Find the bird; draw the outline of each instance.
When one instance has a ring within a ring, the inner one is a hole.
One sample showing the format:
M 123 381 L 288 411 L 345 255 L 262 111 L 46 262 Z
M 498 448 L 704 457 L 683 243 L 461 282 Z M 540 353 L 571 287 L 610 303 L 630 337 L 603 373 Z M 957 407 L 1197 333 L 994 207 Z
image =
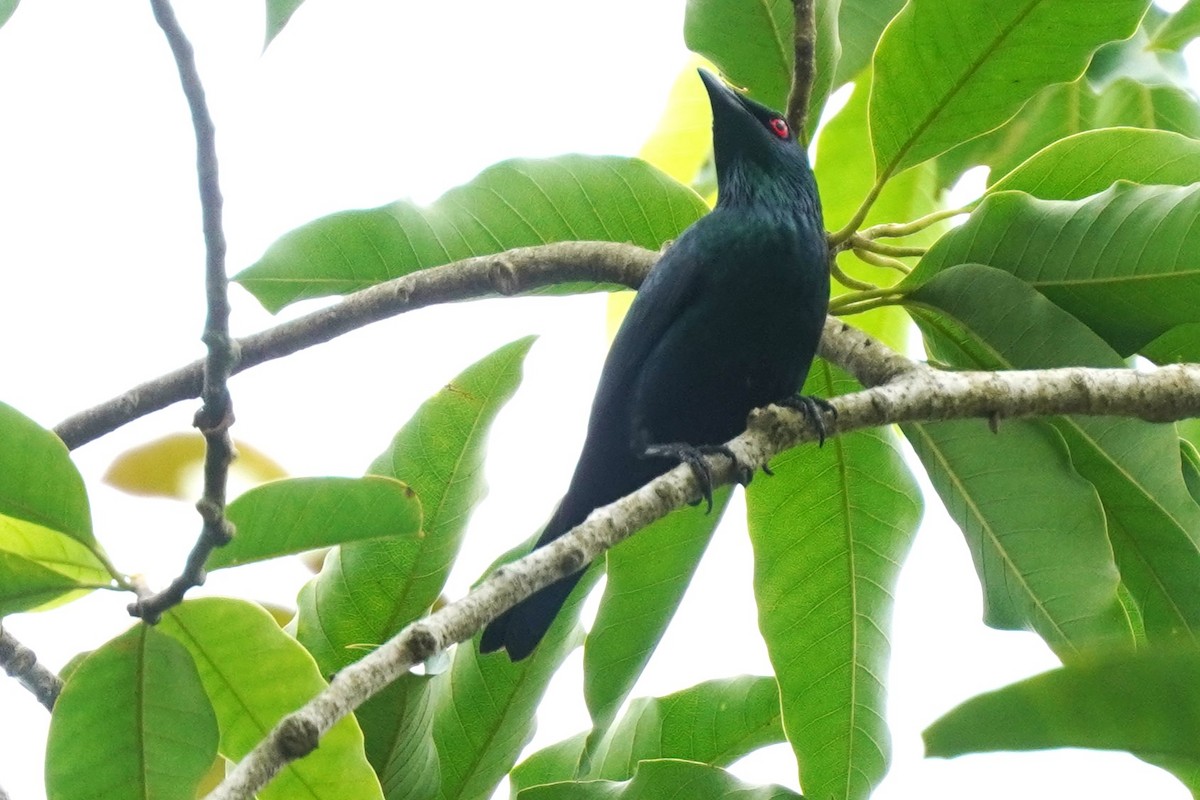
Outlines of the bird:
M 826 401 L 799 394 L 814 358 L 828 310 L 830 282 L 829 252 L 816 180 L 805 151 L 784 116 L 736 91 L 704 69 L 699 72 L 713 110 L 712 138 L 719 197 L 713 209 L 682 232 L 650 270 L 614 338 L 600 376 L 580 457 L 566 492 L 533 547 L 542 547 L 579 525 L 595 509 L 623 497 L 682 462 L 691 466 L 711 512 L 712 477 L 704 456 L 720 452 L 732 458 L 744 484 L 754 472 L 739 463 L 725 443 L 743 431 L 750 411 L 774 403 L 804 411 L 824 439 L 822 412 L 833 410 Z M 504 649 L 514 662 L 527 657 L 539 644 L 583 570 L 541 589 L 502 614 L 485 628 L 479 644 L 483 654 Z

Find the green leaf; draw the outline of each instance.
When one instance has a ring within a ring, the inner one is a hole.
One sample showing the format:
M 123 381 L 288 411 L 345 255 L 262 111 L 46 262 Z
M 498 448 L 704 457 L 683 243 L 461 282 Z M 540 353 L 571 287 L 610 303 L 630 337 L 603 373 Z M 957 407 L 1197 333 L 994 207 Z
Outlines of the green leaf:
M 3 26 L 11 17 L 19 4 L 19 0 L 0 0 L 0 26 Z
M 1151 45 L 1152 36 L 1170 16 L 1157 3 L 1152 3 L 1143 17 L 1136 31 L 1131 37 L 1106 44 L 1095 53 L 1084 77 L 1094 86 L 1103 87 L 1120 78 L 1130 78 L 1147 85 L 1172 84 L 1188 86 L 1186 63 L 1180 54 L 1153 49 Z
M 1152 649 L 1138 652 L 1097 654 L 1089 658 L 970 699 L 933 723 L 924 733 L 927 756 L 950 757 L 968 753 L 1002 750 L 1027 750 L 1060 747 L 1081 747 L 1118 750 L 1191 761 L 1194 768 L 1200 760 L 1200 651 Z
M 639 677 L 676 611 L 722 516 L 730 493 L 725 490 L 715 493 L 713 512 L 709 513 L 701 506 L 679 510 L 658 521 L 608 552 L 606 558 L 607 581 L 595 621 L 584 642 L 584 695 L 593 723 L 593 739 L 598 740 L 613 719 Z
M 1063 660 L 1069 660 L 1092 645 L 1132 639 L 1117 597 L 1119 575 L 1107 536 L 1104 511 L 1094 487 L 1073 469 L 1065 443 L 1052 426 L 1037 421 L 1005 421 L 997 436 L 979 419 L 928 424 L 902 426 L 950 514 L 964 532 L 984 591 L 984 622 L 993 628 L 1035 630 Z
M 1129 626 L 1117 598 L 1119 575 L 1107 534 L 1105 513 L 1094 486 L 1076 472 L 1065 442 L 1053 426 L 1041 421 L 1006 420 L 994 435 L 980 419 L 902 426 L 949 512 L 965 534 L 984 590 L 985 622 L 994 628 L 1035 630 L 1061 658 L 1068 659 L 1095 644 L 1131 643 Z M 987 353 L 1016 307 L 1029 315 L 1029 326 L 1051 328 L 1054 321 L 1031 316 L 1039 307 L 1026 286 L 984 268 L 964 267 L 944 272 L 907 298 L 931 350 L 950 365 L 988 369 L 1003 366 L 985 355 L 974 357 L 963 353 Z M 988 303 L 978 303 L 979 296 L 988 296 Z
M 1190 441 L 1183 438 L 1180 442 L 1181 452 L 1181 465 L 1184 481 L 1189 493 L 1197 503 L 1200 503 L 1200 450 Z
M 785 729 L 796 754 L 804 790 L 813 797 L 866 798 L 885 774 L 890 755 L 885 720 L 885 676 L 890 650 L 888 635 L 895 581 L 921 516 L 918 487 L 905 466 L 893 435 L 882 429 L 848 433 L 827 441 L 824 447 L 800 446 L 777 457 L 770 466 L 776 475 L 747 487 L 748 524 L 755 557 L 754 584 L 761 630 L 779 683 Z M 858 390 L 857 384 L 825 362 L 817 361 L 803 392 L 828 397 Z
M 241 759 L 269 733 L 282 717 L 298 709 L 327 686 L 311 657 L 296 641 L 282 631 L 266 611 L 253 603 L 223 598 L 205 598 L 186 601 L 167 613 L 158 627 L 183 645 L 191 654 L 219 722 L 221 754 L 235 762 Z M 341 720 L 322 736 L 319 747 L 301 760 L 288 762 L 270 784 L 256 795 L 262 800 L 313 798 L 335 800 L 377 800 L 382 797 L 379 784 L 364 755 L 362 735 L 352 715 Z
M 46 755 L 46 787 L 49 796 L 60 800 L 103 798 L 107 800 L 191 800 L 217 754 L 218 732 L 216 719 L 190 655 L 176 640 L 140 623 L 90 654 L 74 671 L 57 700 L 51 720 Z
M 72 599 L 87 590 L 112 587 L 112 580 L 106 567 L 87 546 L 65 535 L 30 522 L 0 516 L 0 615 L 36 609 Z
M 624 780 L 633 776 L 639 762 L 652 759 L 681 759 L 725 767 L 758 748 L 784 741 L 777 685 L 772 677 L 743 676 L 705 682 L 660 698 L 639 698 L 632 701 L 617 725 L 609 729 L 595 753 L 587 779 Z M 513 771 L 511 776 L 515 792 L 534 785 L 574 779 L 586 736 L 581 734 L 534 753 Z
M 690 800 L 804 800 L 799 794 L 780 786 L 752 786 L 742 782 L 720 768 L 689 761 L 671 760 L 642 761 L 631 780 L 619 782 L 606 781 L 568 782 L 531 787 L 517 795 L 518 800 L 656 800 L 660 798 L 686 797 Z
M 1156 49 L 1173 50 L 1180 50 L 1194 39 L 1200 36 L 1200 0 L 1189 0 L 1170 17 L 1167 21 L 1156 33 L 1151 43 L 1152 47 Z
M 266 0 L 266 29 L 264 45 L 264 50 L 281 31 L 304 0 Z
M 990 166 L 992 181 L 1011 172 L 1038 152 L 1064 138 L 1089 130 L 1119 127 L 1132 127 L 1170 131 L 1196 138 L 1200 135 L 1200 109 L 1187 91 L 1171 85 L 1147 86 L 1129 78 L 1114 81 L 1098 94 L 1086 79 L 1047 87 L 1026 104 L 1018 114 L 997 130 L 955 148 L 938 159 L 939 185 L 948 186 L 968 167 L 978 164 Z
M 435 678 L 436 701 L 433 733 L 441 769 L 441 784 L 438 796 L 441 800 L 488 800 L 534 733 L 536 711 L 548 684 L 567 655 L 580 643 L 582 636 L 577 620 L 580 605 L 603 572 L 595 565 L 586 572 L 555 619 L 544 639 L 529 657 L 514 664 L 503 651 L 482 655 L 475 645 L 461 644 L 454 652 L 451 668 Z M 509 559 L 527 551 L 524 545 L 504 558 Z
M 70 459 L 67 448 L 59 438 L 10 406 L 0 403 L 0 439 L 5 445 L 0 451 L 0 514 L 33 523 L 67 535 L 86 546 L 98 555 L 103 554 L 93 535 L 87 495 L 81 476 Z
M 874 167 L 871 152 L 867 113 L 871 76 L 868 70 L 857 76 L 854 90 L 846 106 L 824 126 L 819 137 L 815 170 L 820 186 L 826 227 L 838 231 L 849 221 L 874 182 Z M 936 195 L 936 171 L 932 165 L 925 165 L 908 171 L 887 183 L 869 212 L 864 225 L 913 221 L 932 212 L 939 207 Z M 903 311 L 895 307 L 885 307 L 854 316 L 854 325 L 879 338 L 893 348 L 903 351 L 912 323 Z M 837 264 L 853 277 L 883 285 L 893 283 L 898 273 L 865 264 L 850 252 L 842 251 L 837 256 Z M 935 226 L 905 240 L 905 245 L 927 245 L 933 242 L 941 229 Z M 835 281 L 832 288 L 836 297 L 850 290 Z
M 390 478 L 369 476 L 361 479 L 331 477 L 286 479 L 265 484 L 248 491 L 229 504 L 226 517 L 236 526 L 236 535 L 228 545 L 213 551 L 205 565 L 210 570 L 253 562 L 349 542 L 394 537 L 417 541 L 421 531 L 421 507 L 414 491 L 404 483 Z
M 904 4 L 905 0 L 841 0 L 838 19 L 838 35 L 841 51 L 833 81 L 833 87 L 838 87 L 854 79 L 869 66 L 882 33 Z
M 534 340 L 530 336 L 505 345 L 466 369 L 422 405 L 370 467 L 369 473 L 405 482 L 420 498 L 424 517 L 420 536 L 397 537 L 347 544 L 330 553 L 319 575 L 303 588 L 298 599 L 297 637 L 314 656 L 324 674 L 331 674 L 362 656 L 355 646 L 378 645 L 427 612 L 437 598 L 458 551 L 471 511 L 486 493 L 483 471 L 486 437 L 496 415 L 520 384 L 523 360 Z
M 1095 486 L 1105 510 L 1109 536 L 1124 583 L 1141 606 L 1146 632 L 1151 641 L 1180 635 L 1196 638 L 1200 630 L 1200 545 L 1195 541 L 1200 528 L 1200 509 L 1188 493 L 1180 471 L 1179 452 L 1174 427 L 1119 417 L 1056 417 L 1049 420 L 1067 444 L 1074 469 Z M 936 317 L 921 315 L 925 332 L 938 325 L 937 335 L 927 339 L 936 358 L 954 367 L 976 369 L 1035 369 L 1068 366 L 1123 367 L 1122 359 L 1084 325 L 1024 283 L 1001 271 L 976 265 L 958 266 L 914 295 L 922 307 L 936 311 Z
M 430 677 L 409 673 L 401 676 L 355 710 L 355 715 L 363 731 L 367 757 L 380 781 L 384 797 L 388 800 L 420 800 L 436 797 L 439 785 L 439 764 L 432 728 L 434 694 Z
M 1148 5 L 1147 0 L 1096 0 L 1087 4 L 1071 0 L 1019 0 L 1001 4 L 980 0 L 911 0 L 889 25 L 880 42 L 874 59 L 875 79 L 870 116 L 879 179 L 937 155 L 1004 122 L 1044 86 L 1080 77 L 1093 53 L 1104 43 L 1132 35 Z
M 1104 191 L 1118 181 L 1149 184 L 1189 185 L 1200 176 L 1200 141 L 1173 132 L 1130 128 L 1107 128 L 1070 136 L 1043 149 L 1012 172 L 992 184 L 988 192 L 1018 190 L 1042 199 L 1075 200 Z
M 940 239 L 901 285 L 914 288 L 939 271 L 960 264 L 985 264 L 1014 274 L 1093 329 L 1121 354 L 1130 354 L 1177 324 L 1200 321 L 1200 305 L 1193 301 L 1200 293 L 1200 227 L 1194 224 L 1200 213 L 1200 186 L 1135 186 L 1121 181 L 1103 193 L 1078 201 L 1042 201 L 1017 192 L 1006 192 L 988 196 L 964 224 Z
M 1113 127 L 1123 125 L 1173 131 L 1194 137 L 1200 133 L 1200 109 L 1194 96 L 1184 88 L 1168 85 L 1148 85 L 1130 78 L 1123 78 L 1106 88 L 1098 97 L 1095 112 L 1095 127 Z
M 691 190 L 638 159 L 569 155 L 545 160 L 514 159 L 491 166 L 468 183 L 450 190 L 424 209 L 404 200 L 374 209 L 339 212 L 312 222 L 280 237 L 257 263 L 233 277 L 273 312 L 297 300 L 352 292 L 413 272 L 470 257 L 491 254 L 514 248 L 570 240 L 596 240 L 626 242 L 657 250 L 708 211 L 704 201 Z
M 733 85 L 747 89 L 750 97 L 776 110 L 785 109 L 791 83 L 794 60 L 794 14 L 791 0 L 763 0 L 753 3 L 745 3 L 734 0 L 687 0 L 684 21 L 684 41 L 688 48 L 712 62 Z
M 1200 323 L 1186 323 L 1174 327 L 1140 348 L 1139 353 L 1157 364 L 1186 363 L 1200 362 Z

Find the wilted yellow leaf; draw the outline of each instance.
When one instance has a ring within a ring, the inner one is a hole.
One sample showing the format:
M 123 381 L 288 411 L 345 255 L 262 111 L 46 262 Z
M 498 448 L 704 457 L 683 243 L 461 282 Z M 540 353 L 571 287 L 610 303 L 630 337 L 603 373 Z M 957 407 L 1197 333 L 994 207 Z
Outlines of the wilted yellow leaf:
M 128 450 L 115 459 L 103 477 L 104 481 L 115 488 L 134 495 L 162 497 L 184 500 L 196 499 L 199 477 L 202 472 L 205 445 L 200 433 L 178 433 L 166 436 Z M 231 478 L 251 485 L 286 477 L 287 473 L 280 465 L 260 450 L 243 442 L 237 442 L 235 446 L 237 457 L 231 467 Z

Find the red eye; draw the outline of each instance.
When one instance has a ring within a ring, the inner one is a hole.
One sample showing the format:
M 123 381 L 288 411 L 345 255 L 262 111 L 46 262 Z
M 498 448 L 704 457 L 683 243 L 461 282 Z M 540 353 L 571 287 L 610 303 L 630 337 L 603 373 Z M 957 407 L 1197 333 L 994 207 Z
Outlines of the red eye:
M 771 131 L 781 138 L 787 138 L 789 135 L 789 128 L 785 120 L 781 118 L 775 118 L 771 120 L 770 125 Z

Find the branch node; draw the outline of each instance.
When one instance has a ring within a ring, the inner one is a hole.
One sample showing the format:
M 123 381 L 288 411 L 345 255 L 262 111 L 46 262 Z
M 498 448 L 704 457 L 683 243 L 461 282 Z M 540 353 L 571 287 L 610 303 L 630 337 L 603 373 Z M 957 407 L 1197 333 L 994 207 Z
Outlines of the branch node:
M 489 268 L 489 279 L 497 292 L 505 296 L 510 296 L 516 294 L 520 291 L 520 282 L 518 272 L 510 259 L 502 254 L 492 259 Z
M 426 661 L 442 649 L 439 639 L 427 625 L 419 623 L 409 629 L 407 648 L 414 663 L 421 663 Z
M 318 747 L 320 734 L 316 724 L 309 719 L 293 715 L 283 719 L 276 730 L 274 738 L 275 747 L 281 756 L 287 761 L 293 761 L 311 753 Z

